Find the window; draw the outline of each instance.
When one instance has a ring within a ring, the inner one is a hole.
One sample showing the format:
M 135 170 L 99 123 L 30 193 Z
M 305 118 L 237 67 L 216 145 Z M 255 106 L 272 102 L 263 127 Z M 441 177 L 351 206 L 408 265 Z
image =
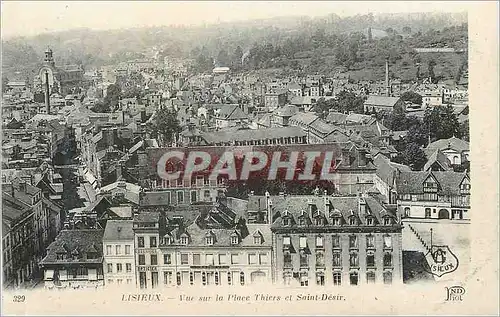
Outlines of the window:
M 152 288 L 157 288 L 158 284 L 158 272 L 151 272 L 152 286 Z
M 384 220 L 384 225 L 387 226 L 392 224 L 392 219 L 389 217 L 385 217 Z
M 349 224 L 352 225 L 356 225 L 357 223 L 357 219 L 353 216 L 352 215 L 349 219 Z
M 283 220 L 283 226 L 290 226 L 291 222 L 289 217 L 284 217 Z
M 125 245 L 125 255 L 130 255 L 131 251 L 131 246 L 129 245 Z
M 342 264 L 341 257 L 341 253 L 339 252 L 334 252 L 333 255 L 333 260 L 332 258 L 333 266 L 336 267 L 341 267 L 341 262 Z
M 113 267 L 112 263 L 108 263 L 107 266 L 107 273 L 113 273 Z
M 219 263 L 220 265 L 227 264 L 228 264 L 228 259 L 226 254 L 219 254 Z
M 325 278 L 324 273 L 320 272 L 316 273 L 316 285 L 324 286 L 325 284 Z
M 176 281 L 177 285 L 181 285 L 182 283 L 182 277 L 180 272 L 177 272 L 176 275 Z
M 184 235 L 185 236 L 181 236 L 180 241 L 181 244 L 183 245 L 187 245 L 188 243 L 188 237 Z
M 195 273 L 191 272 L 190 271 L 189 276 L 190 285 L 193 285 L 194 283 L 194 274 Z
M 340 236 L 336 235 L 332 236 L 332 244 L 333 248 L 341 248 L 340 243 Z
M 374 248 L 375 242 L 375 237 L 373 235 L 370 235 L 366 236 L 366 247 L 369 248 Z
M 206 260 L 205 258 L 205 264 L 208 265 L 214 265 L 214 258 L 213 254 L 206 254 L 205 256 Z
M 300 253 L 300 267 L 305 268 L 309 267 L 308 258 L 307 254 L 303 251 L 305 250 L 301 250 Z
M 353 285 L 358 285 L 358 273 L 356 272 L 351 272 L 350 275 L 350 284 Z
M 289 236 L 284 236 L 283 239 L 283 245 L 287 247 L 288 246 L 290 246 L 291 242 L 291 240 Z
M 384 284 L 392 284 L 392 272 L 388 271 L 385 271 L 383 274 L 383 280 Z
M 392 237 L 388 235 L 384 236 L 384 248 L 388 248 L 388 249 L 392 248 Z
M 145 265 L 145 256 L 144 254 L 140 254 L 138 257 L 139 266 L 140 265 Z
M 173 273 L 168 271 L 166 272 L 164 272 L 164 284 L 168 285 L 172 284 L 172 281 Z
M 369 217 L 368 219 L 367 217 L 367 225 L 369 226 L 373 226 L 374 222 L 373 218 Z
M 171 264 L 171 254 L 164 254 L 163 256 L 164 260 L 164 264 Z
M 106 255 L 111 255 L 112 253 L 112 247 L 111 245 L 107 245 L 106 248 Z
M 342 277 L 341 273 L 339 272 L 334 272 L 333 275 L 333 284 L 337 286 L 340 286 L 341 285 Z
M 287 267 L 291 267 L 292 265 L 292 258 L 290 252 L 286 251 L 288 252 L 284 252 L 284 266 Z
M 359 267 L 359 263 L 358 254 L 356 252 L 352 252 L 354 253 L 351 253 L 349 259 L 350 263 L 350 267 Z
M 340 226 L 341 224 L 341 219 L 339 217 L 335 217 L 334 219 L 333 217 L 333 225 L 336 226 Z
M 107 282 L 109 284 L 113 284 L 113 279 L 108 279 Z
M 325 266 L 324 257 L 324 253 L 322 252 L 317 252 L 316 255 L 316 266 L 319 267 L 323 267 Z
M 240 284 L 243 286 L 245 283 L 245 276 L 244 272 L 240 272 Z
M 126 283 L 130 285 L 131 283 L 132 285 L 132 279 L 126 279 Z
M 232 285 L 232 272 L 228 272 L 227 275 L 228 285 Z
M 145 243 L 144 242 L 144 237 L 138 237 L 138 247 L 140 248 L 144 248 Z
M 300 285 L 303 286 L 308 286 L 308 277 L 307 272 L 302 272 L 300 275 Z
M 366 257 L 367 268 L 368 267 L 375 267 L 375 256 L 373 252 L 369 252 Z
M 358 248 L 358 241 L 357 236 L 349 236 L 349 247 L 352 248 Z
M 215 284 L 216 285 L 220 285 L 219 274 L 219 272 L 215 272 L 214 276 Z
M 156 237 L 150 237 L 150 246 L 151 248 L 156 247 L 157 247 L 157 241 Z
M 201 265 L 201 255 L 199 254 L 193 254 L 193 265 Z
M 431 208 L 425 208 L 425 218 L 431 218 Z
M 302 236 L 300 237 L 299 238 L 299 246 L 302 250 L 303 249 L 307 247 L 307 237 Z
M 172 239 L 171 237 L 167 235 L 167 236 L 164 237 L 164 242 L 166 245 L 170 245 L 172 243 Z
M 388 252 L 387 251 L 384 255 L 383 261 L 384 267 L 392 267 L 392 254 Z
M 257 255 L 255 254 L 249 254 L 248 257 L 248 263 L 251 264 L 257 264 Z
M 324 219 L 322 217 L 319 217 L 315 218 L 315 224 L 316 226 L 320 226 L 324 225 Z
M 129 273 L 132 271 L 132 264 L 130 263 L 126 263 L 126 272 Z
M 238 244 L 239 243 L 239 239 L 237 235 L 233 235 L 232 237 L 231 235 L 231 244 L 234 245 Z
M 181 263 L 182 265 L 186 265 L 189 264 L 189 255 L 185 253 L 181 254 Z
M 254 244 L 262 244 L 262 237 L 260 235 L 256 235 L 255 237 L 254 235 Z
M 150 257 L 150 263 L 151 265 L 155 265 L 159 264 L 157 262 L 157 255 L 155 254 L 151 254 Z
M 117 263 L 116 265 L 117 269 L 117 273 L 121 273 L 122 271 L 122 264 L 121 263 Z
M 375 272 L 371 271 L 370 271 L 366 273 L 367 284 L 374 284 L 375 282 Z
M 259 260 L 260 264 L 268 264 L 268 255 L 266 254 L 260 254 L 259 256 Z
M 323 236 L 317 236 L 316 239 L 316 248 L 323 248 Z
M 115 248 L 116 255 L 121 255 L 121 245 L 116 245 Z
M 239 254 L 231 254 L 231 264 L 239 264 Z
M 213 236 L 210 236 L 206 237 L 206 244 L 209 245 L 213 245 L 214 243 L 214 238 Z
M 183 203 L 184 201 L 184 192 L 180 191 L 178 191 L 177 194 L 177 203 Z
M 293 275 L 291 272 L 285 272 L 283 275 L 284 286 L 285 285 L 290 285 Z
M 190 195 L 191 199 L 191 203 L 193 203 L 197 201 L 197 192 L 195 191 L 191 191 Z

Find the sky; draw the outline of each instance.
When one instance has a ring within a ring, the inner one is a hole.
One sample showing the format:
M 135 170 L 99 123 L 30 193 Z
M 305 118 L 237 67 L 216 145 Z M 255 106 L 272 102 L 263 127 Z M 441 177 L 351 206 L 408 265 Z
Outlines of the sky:
M 176 25 L 198 25 L 222 22 L 237 21 L 295 15 L 321 16 L 333 13 L 343 16 L 372 13 L 429 12 L 435 11 L 456 12 L 463 12 L 470 8 L 471 3 L 462 1 L 443 1 L 439 2 L 421 1 L 404 2 L 400 1 L 375 1 L 371 2 L 351 1 L 270 1 L 191 1 L 181 2 L 167 1 L 13 1 L 1 1 L 1 23 L 2 39 L 14 36 L 28 36 L 47 32 L 60 31 L 77 28 L 88 28 L 100 30 L 149 26 Z

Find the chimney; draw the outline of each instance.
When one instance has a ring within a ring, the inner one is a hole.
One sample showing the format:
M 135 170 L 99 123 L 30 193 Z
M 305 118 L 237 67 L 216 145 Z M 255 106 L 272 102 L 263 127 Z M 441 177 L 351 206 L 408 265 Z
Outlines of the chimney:
M 364 149 L 359 149 L 358 152 L 358 166 L 361 167 L 365 166 L 367 165 L 366 150 Z
M 364 194 L 358 193 L 358 210 L 360 219 L 363 219 L 366 215 L 366 205 L 365 196 Z
M 330 203 L 329 199 L 327 195 L 327 191 L 325 189 L 325 194 L 323 198 L 324 202 L 324 209 L 325 215 L 328 215 L 329 213 L 329 209 Z
M 386 96 L 390 96 L 390 92 L 389 77 L 389 58 L 386 58 L 385 63 L 385 80 Z
M 313 208 L 314 204 L 312 198 L 308 198 L 308 206 L 309 216 L 312 220 L 313 216 L 313 212 L 314 212 Z
M 22 192 L 26 192 L 26 183 L 23 179 L 23 181 L 20 181 L 19 184 L 19 190 Z
M 49 84 L 49 76 L 47 71 L 45 71 L 45 102 L 47 114 L 50 114 L 50 101 Z
M 116 168 L 116 179 L 119 180 L 122 176 L 122 167 L 124 163 L 122 160 L 120 160 L 117 165 Z

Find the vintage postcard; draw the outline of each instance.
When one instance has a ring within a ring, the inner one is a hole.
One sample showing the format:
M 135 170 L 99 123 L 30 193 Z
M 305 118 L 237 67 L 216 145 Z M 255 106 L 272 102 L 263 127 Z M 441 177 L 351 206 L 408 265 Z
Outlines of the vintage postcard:
M 381 315 L 433 315 L 498 315 L 498 107 L 498 2 L 391 2 L 279 1 L 275 2 L 73 1 L 2 1 L 1 88 L 1 115 L 2 315 Z

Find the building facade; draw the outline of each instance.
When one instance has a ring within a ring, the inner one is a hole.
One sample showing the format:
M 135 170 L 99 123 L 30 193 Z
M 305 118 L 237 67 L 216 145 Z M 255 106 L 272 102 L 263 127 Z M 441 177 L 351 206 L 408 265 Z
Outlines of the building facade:
M 273 251 L 275 284 L 309 286 L 313 285 L 328 286 L 375 284 L 402 284 L 402 227 L 395 214 L 388 211 L 373 198 L 369 196 L 330 197 L 325 193 L 323 197 L 311 196 L 265 197 L 269 213 L 272 220 L 271 228 L 274 240 Z
M 133 222 L 131 218 L 130 220 L 107 220 L 102 243 L 104 256 L 103 266 L 104 272 L 104 281 L 107 286 L 115 286 L 120 287 L 124 285 L 128 287 L 135 286 L 135 260 L 134 241 Z

